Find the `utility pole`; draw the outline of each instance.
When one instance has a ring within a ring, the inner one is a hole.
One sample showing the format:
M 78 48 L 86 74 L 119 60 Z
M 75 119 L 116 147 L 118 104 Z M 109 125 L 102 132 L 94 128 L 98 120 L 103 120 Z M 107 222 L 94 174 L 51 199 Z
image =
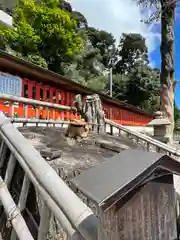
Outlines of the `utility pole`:
M 110 97 L 112 97 L 112 84 L 113 86 L 112 79 L 112 67 L 110 67 L 109 72 L 109 85 Z M 112 119 L 112 109 L 110 106 L 110 119 Z
M 109 72 L 109 85 L 110 97 L 112 97 L 112 84 L 113 86 L 112 79 L 112 67 L 110 67 Z

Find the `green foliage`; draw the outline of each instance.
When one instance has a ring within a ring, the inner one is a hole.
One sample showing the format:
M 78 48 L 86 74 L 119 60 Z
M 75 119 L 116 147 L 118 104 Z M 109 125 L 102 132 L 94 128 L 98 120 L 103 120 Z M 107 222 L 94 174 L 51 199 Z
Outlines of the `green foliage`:
M 82 28 L 86 28 L 88 27 L 88 23 L 87 20 L 82 13 L 75 11 L 73 11 L 73 10 L 70 3 L 66 1 L 62 0 L 59 5 L 59 9 L 60 8 L 70 13 L 71 13 L 71 18 L 75 20 L 77 24 L 77 26 L 79 29 Z
M 88 27 L 88 23 L 86 17 L 85 19 L 84 15 L 79 12 L 76 11 L 72 11 L 72 17 L 77 23 L 77 27 L 80 28 L 87 28 Z
M 148 64 L 149 63 L 148 56 L 148 52 L 145 40 L 140 34 L 131 33 L 129 34 L 123 34 L 121 40 L 120 38 L 120 43 L 118 47 L 118 57 L 120 58 L 117 62 L 115 67 L 114 70 L 115 73 L 122 73 L 131 72 L 135 65 L 144 66 Z
M 144 66 L 145 67 L 138 67 L 134 69 L 133 70 L 129 75 L 129 80 L 127 88 L 128 102 L 134 105 L 143 107 L 143 103 L 149 99 L 152 95 L 154 96 L 158 96 L 160 87 L 159 81 L 159 77 L 160 77 L 158 74 L 154 73 L 152 69 Z M 132 95 L 133 97 L 133 98 L 131 97 Z
M 107 84 L 97 82 L 101 80 L 97 80 L 99 79 L 104 79 L 104 72 L 107 67 L 108 67 L 110 58 L 112 54 L 112 50 L 115 49 L 115 41 L 114 37 L 110 34 L 104 31 L 100 31 L 93 28 L 87 27 L 86 23 L 79 32 L 79 36 L 83 39 L 84 45 L 80 52 L 76 56 L 73 61 L 69 67 L 71 70 L 73 65 L 74 72 L 76 76 L 79 76 L 79 80 L 82 84 L 83 81 L 85 86 L 91 87 L 94 89 L 96 86 L 97 90 L 103 90 L 103 85 L 105 88 Z M 72 76 L 72 71 L 67 70 L 66 74 L 67 78 Z M 105 92 L 107 91 L 104 88 Z M 84 81 L 81 80 L 84 79 Z
M 112 87 L 113 93 L 113 97 L 120 100 L 127 101 L 126 97 L 127 91 L 127 87 L 129 80 L 129 76 L 122 74 L 117 74 L 112 76 L 113 88 Z M 109 81 L 108 83 L 108 89 L 109 87 Z
M 99 76 L 102 75 L 104 68 L 104 66 L 102 62 L 102 57 L 100 53 L 99 49 L 93 47 L 91 43 L 91 42 L 86 39 L 84 39 L 84 46 L 79 53 L 79 54 L 76 55 L 73 61 L 68 68 L 72 69 L 73 68 L 76 73 L 77 71 L 76 75 L 79 75 L 79 77 L 84 79 L 84 84 L 87 85 L 87 81 L 88 81 L 91 79 Z M 68 70 L 66 73 L 66 77 L 70 77 L 72 73 Z M 85 37 L 84 34 L 83 37 Z
M 70 14 L 66 11 L 59 8 L 60 0 L 48 0 L 40 2 L 36 2 L 32 0 L 26 0 L 20 2 L 13 14 L 14 20 L 14 30 L 3 30 L 5 36 L 2 37 L 6 39 L 6 44 L 15 51 L 21 53 L 25 59 L 29 54 L 33 55 L 37 55 L 44 59 L 47 64 L 49 69 L 61 73 L 63 73 L 62 63 L 71 61 L 75 55 L 80 51 L 82 44 L 81 39 L 77 36 L 76 25 L 76 21 L 72 19 Z
M 137 33 L 122 34 L 118 48 L 115 44 L 115 39 L 112 34 L 102 30 L 98 30 L 89 26 L 86 18 L 81 12 L 74 11 L 69 2 L 62 0 L 22 0 L 16 8 L 12 9 L 14 20 L 14 29 L 10 29 L 0 26 L 0 48 L 4 49 L 14 55 L 61 74 L 75 81 L 102 93 L 109 94 L 109 79 L 108 72 L 110 65 L 113 69 L 113 97 L 127 102 L 150 112 L 153 112 L 159 108 L 159 78 L 160 72 L 156 69 L 151 69 L 148 65 L 148 59 L 147 48 L 144 37 Z
M 107 68 L 109 64 L 110 58 L 112 57 L 112 53 L 115 49 L 115 38 L 111 35 L 113 34 L 108 33 L 105 31 L 100 31 L 94 28 L 90 27 L 87 30 L 87 34 L 90 41 L 93 47 L 99 50 L 102 57 L 102 61 L 103 65 Z
M 73 13 L 71 12 L 73 11 L 70 3 L 66 1 L 64 1 L 64 0 L 60 2 L 59 7 L 60 8 L 65 10 L 69 12 L 69 13 Z
M 95 90 L 103 93 L 107 93 L 106 88 L 107 88 L 108 78 L 102 75 L 100 76 L 98 76 L 93 78 L 88 81 L 87 82 L 86 86 Z
M 147 66 L 142 67 L 144 68 L 137 67 L 133 69 L 132 70 L 129 74 L 117 74 L 112 76 L 113 86 L 113 97 L 114 97 L 122 101 L 124 101 L 132 105 L 134 105 L 142 109 L 151 113 L 153 113 L 159 109 L 159 96 L 160 84 L 159 80 L 160 76 L 160 73 L 151 68 Z M 106 87 L 105 87 L 107 94 L 109 87 L 109 82 L 107 77 L 106 80 L 104 78 L 104 82 L 106 82 Z
M 39 66 L 47 69 L 48 67 L 47 63 L 45 59 L 38 55 L 33 54 L 29 54 L 26 56 L 24 56 L 20 53 L 6 47 L 6 49 L 11 55 L 12 53 L 12 55 L 25 60 L 30 62 Z

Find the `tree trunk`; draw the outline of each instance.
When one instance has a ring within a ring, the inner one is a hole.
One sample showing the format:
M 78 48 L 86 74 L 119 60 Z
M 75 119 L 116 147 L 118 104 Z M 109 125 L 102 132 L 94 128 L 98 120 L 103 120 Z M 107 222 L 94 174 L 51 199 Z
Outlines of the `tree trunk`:
M 174 74 L 174 21 L 175 7 L 175 3 L 171 4 L 169 3 L 168 5 L 169 0 L 161 0 L 161 5 L 162 9 L 161 20 L 162 33 L 161 36 L 161 75 L 160 79 L 161 85 L 160 95 L 161 111 L 163 111 L 165 115 L 171 123 L 172 124 L 168 126 L 167 131 L 169 138 L 169 143 L 173 142 L 174 120 L 174 89 L 175 85 Z

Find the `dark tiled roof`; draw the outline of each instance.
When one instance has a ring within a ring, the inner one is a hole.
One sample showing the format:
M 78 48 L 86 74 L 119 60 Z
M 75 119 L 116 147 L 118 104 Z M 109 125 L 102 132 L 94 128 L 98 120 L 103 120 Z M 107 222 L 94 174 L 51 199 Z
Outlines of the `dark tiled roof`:
M 111 198 L 111 205 L 118 197 L 119 199 L 135 187 L 144 181 L 147 176 L 154 172 L 157 167 L 163 167 L 166 161 L 168 162 L 168 167 L 171 172 L 174 172 L 173 166 L 171 169 L 171 164 L 176 163 L 177 165 L 175 169 L 179 168 L 178 173 L 180 170 L 180 163 L 163 154 L 154 152 L 148 152 L 136 149 L 128 149 L 115 156 L 104 162 L 83 172 L 71 182 L 91 199 L 99 205 L 103 206 Z

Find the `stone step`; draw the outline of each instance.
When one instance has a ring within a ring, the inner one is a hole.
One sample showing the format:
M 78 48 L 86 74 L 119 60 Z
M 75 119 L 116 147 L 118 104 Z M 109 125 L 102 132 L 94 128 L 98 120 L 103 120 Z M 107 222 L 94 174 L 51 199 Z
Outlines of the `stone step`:
M 123 150 L 125 150 L 129 148 L 127 145 L 121 144 L 116 144 L 112 142 L 103 140 L 96 140 L 96 144 L 102 148 L 103 148 L 119 153 Z
M 49 148 L 44 149 L 40 150 L 40 152 L 41 156 L 47 160 L 48 161 L 50 161 L 61 157 L 62 155 L 62 151 L 60 150 L 56 150 L 51 148 L 51 149 Z

